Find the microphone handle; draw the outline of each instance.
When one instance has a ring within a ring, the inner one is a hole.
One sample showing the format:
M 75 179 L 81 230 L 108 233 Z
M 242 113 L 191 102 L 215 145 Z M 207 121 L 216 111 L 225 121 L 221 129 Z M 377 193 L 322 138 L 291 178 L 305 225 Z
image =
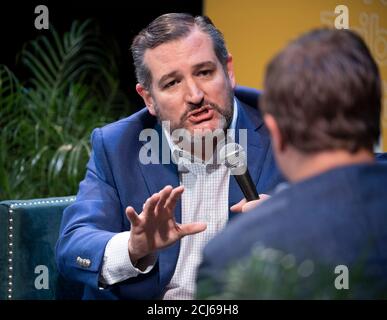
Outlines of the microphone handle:
M 256 189 L 250 175 L 248 169 L 244 174 L 238 175 L 234 175 L 235 179 L 236 177 L 237 182 L 241 189 L 247 201 L 251 201 L 260 199 Z

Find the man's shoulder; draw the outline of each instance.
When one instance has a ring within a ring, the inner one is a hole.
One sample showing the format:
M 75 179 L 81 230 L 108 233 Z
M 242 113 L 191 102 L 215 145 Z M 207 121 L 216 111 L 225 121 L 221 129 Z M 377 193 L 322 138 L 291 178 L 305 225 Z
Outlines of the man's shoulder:
M 262 92 L 260 90 L 253 88 L 237 85 L 239 86 L 236 86 L 234 91 L 236 98 L 237 98 L 242 102 L 247 105 L 251 106 L 255 108 L 259 103 L 259 99 Z
M 262 92 L 254 88 L 245 87 L 241 86 L 237 86 L 234 91 L 236 100 L 239 108 L 238 119 L 237 126 L 250 128 L 255 130 L 260 128 L 260 132 L 266 135 L 268 135 L 266 128 L 263 121 L 263 117 L 261 111 L 259 107 L 259 104 L 261 93 Z
M 223 263 L 229 260 L 248 255 L 253 247 L 259 243 L 297 252 L 302 255 L 306 252 L 329 257 L 334 255 L 332 248 L 325 250 L 324 243 L 333 245 L 340 243 L 343 248 L 357 245 L 361 239 L 356 236 L 357 232 L 363 232 L 364 239 L 371 235 L 376 239 L 380 239 L 382 231 L 362 224 L 365 219 L 379 225 L 386 225 L 387 219 L 384 210 L 387 204 L 387 189 L 383 186 L 387 178 L 387 166 L 382 164 L 343 167 L 320 175 L 312 179 L 297 184 L 283 190 L 248 213 L 242 214 L 232 222 L 210 242 L 206 249 L 208 258 L 219 252 L 224 252 L 224 248 L 228 248 Z M 358 199 L 367 199 L 366 206 L 361 203 Z M 336 229 L 341 229 L 340 233 L 331 232 Z M 340 246 L 336 245 L 334 249 L 340 251 Z M 383 231 L 385 237 L 387 232 Z
M 263 120 L 263 119 L 261 111 L 258 107 L 258 105 L 248 104 L 242 101 L 237 97 L 236 96 L 238 103 L 239 107 L 242 111 L 246 113 L 247 117 L 248 118 L 255 123 L 264 121 Z
M 154 128 L 157 122 L 157 119 L 151 115 L 145 107 L 137 112 L 127 117 L 111 123 L 105 125 L 99 129 L 105 140 L 106 139 L 114 139 L 118 138 L 123 135 L 128 136 L 135 135 L 137 140 L 139 134 L 143 129 Z
M 156 118 L 151 115 L 148 111 L 147 108 L 142 108 L 142 109 L 129 116 L 108 124 L 107 124 L 100 128 L 104 131 L 115 130 L 115 129 L 125 127 L 129 125 L 132 126 L 139 126 L 143 128 L 147 128 L 152 127 L 154 126 L 156 122 Z
M 260 234 L 267 234 L 267 238 L 287 238 L 287 236 L 279 235 L 286 230 L 290 233 L 294 233 L 294 237 L 298 237 L 301 231 L 307 238 L 308 234 L 325 237 L 334 224 L 346 223 L 350 226 L 355 226 L 357 220 L 352 219 L 354 215 L 363 216 L 372 214 L 374 219 L 382 218 L 386 215 L 379 214 L 387 204 L 387 189 L 383 186 L 387 180 L 387 166 L 383 163 L 376 163 L 372 164 L 360 164 L 338 167 L 285 188 L 259 207 L 252 211 L 251 217 L 246 216 L 246 225 L 251 224 L 267 229 Z M 358 199 L 367 199 L 366 205 L 362 206 Z M 317 224 L 319 229 L 308 228 Z

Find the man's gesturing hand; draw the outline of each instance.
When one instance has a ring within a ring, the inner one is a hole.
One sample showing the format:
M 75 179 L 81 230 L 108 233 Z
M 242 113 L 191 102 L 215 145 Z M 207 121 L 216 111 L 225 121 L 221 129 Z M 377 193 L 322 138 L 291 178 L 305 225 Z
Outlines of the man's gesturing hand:
M 159 249 L 165 248 L 185 236 L 201 232 L 206 229 L 206 224 L 202 223 L 176 224 L 174 214 L 177 201 L 183 192 L 185 187 L 181 186 L 174 188 L 167 186 L 159 192 L 154 194 L 148 198 L 143 206 L 143 210 L 139 216 L 131 206 L 126 208 L 126 214 L 131 224 L 131 228 L 130 237 L 128 245 L 129 255 L 133 264 L 143 257 L 154 252 Z

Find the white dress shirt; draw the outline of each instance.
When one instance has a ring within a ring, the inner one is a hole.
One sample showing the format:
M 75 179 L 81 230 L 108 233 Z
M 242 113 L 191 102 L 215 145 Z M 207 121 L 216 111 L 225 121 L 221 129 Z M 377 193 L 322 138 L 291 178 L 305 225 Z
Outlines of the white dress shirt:
M 196 157 L 192 162 L 192 155 L 183 151 L 172 142 L 169 135 L 165 134 L 173 157 L 178 166 L 180 184 L 184 185 L 184 191 L 182 195 L 182 223 L 203 222 L 207 224 L 206 230 L 197 234 L 187 236 L 181 239 L 180 251 L 175 272 L 164 293 L 163 299 L 193 299 L 195 295 L 197 266 L 201 263 L 202 251 L 207 242 L 224 227 L 228 219 L 228 198 L 230 171 L 223 165 L 213 165 L 213 158 L 203 164 Z M 100 283 L 111 285 L 139 275 L 150 272 L 156 263 L 156 255 L 150 255 L 141 259 L 135 266 L 131 263 L 128 252 L 129 231 L 119 233 L 111 238 L 106 247 L 100 277 Z M 235 129 L 238 113 L 238 107 L 234 98 L 234 111 L 230 129 Z

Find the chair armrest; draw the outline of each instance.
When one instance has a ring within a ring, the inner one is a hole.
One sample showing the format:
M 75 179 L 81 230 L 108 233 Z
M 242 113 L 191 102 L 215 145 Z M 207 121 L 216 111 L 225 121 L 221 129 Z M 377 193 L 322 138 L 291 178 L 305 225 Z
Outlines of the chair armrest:
M 63 197 L 23 200 L 10 200 L 0 202 L 0 244 L 1 248 L 0 255 L 0 299 L 43 299 L 80 298 L 81 292 L 80 285 L 70 284 L 60 276 L 55 264 L 55 246 L 59 235 L 59 231 L 63 210 L 75 200 L 75 196 Z

